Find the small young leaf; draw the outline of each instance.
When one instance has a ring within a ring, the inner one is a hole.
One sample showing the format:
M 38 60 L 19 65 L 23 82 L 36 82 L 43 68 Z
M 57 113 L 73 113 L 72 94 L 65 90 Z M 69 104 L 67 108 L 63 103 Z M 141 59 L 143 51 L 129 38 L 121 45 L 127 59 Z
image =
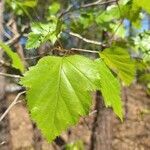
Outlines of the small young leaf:
M 32 8 L 36 6 L 37 4 L 37 0 L 26 0 L 20 3 L 23 3 L 21 4 L 27 7 L 31 7 Z
M 91 96 L 90 91 L 96 89 L 96 85 L 98 77 L 98 72 L 95 63 L 91 60 L 82 56 L 75 55 L 73 56 L 65 57 L 61 57 L 49 56 L 42 58 L 36 66 L 31 67 L 29 71 L 25 73 L 24 77 L 21 80 L 21 84 L 29 88 L 27 95 L 27 101 L 29 109 L 30 110 L 32 119 L 37 123 L 37 125 L 41 130 L 43 134 L 47 139 L 48 141 L 52 141 L 55 137 L 61 134 L 61 132 L 65 130 L 72 125 L 76 124 L 80 116 L 85 115 L 88 113 L 91 102 Z
M 66 150 L 84 150 L 85 149 L 83 141 L 79 140 L 78 141 L 72 142 L 66 145 Z
M 105 64 L 101 59 L 97 59 L 96 61 L 97 67 L 99 71 L 100 77 L 101 77 L 100 80 L 101 90 L 103 98 L 104 96 L 105 105 L 110 107 L 110 105 L 113 109 L 116 115 L 122 120 L 123 120 L 123 114 L 121 98 L 121 91 L 119 81 L 115 78 L 111 72 Z
M 42 35 L 40 34 L 35 34 L 31 32 L 32 33 L 29 33 L 28 37 L 29 35 L 28 41 L 26 45 L 26 48 L 29 49 L 34 48 L 38 48 L 40 45 L 40 40 Z
M 129 54 L 128 54 L 127 50 L 126 50 L 121 47 L 115 46 L 110 47 L 112 48 L 108 48 L 104 49 L 104 51 L 100 53 L 100 56 L 104 61 L 111 69 L 115 71 L 125 84 L 128 85 L 133 81 L 135 74 L 135 67 L 134 63 L 131 59 Z
M 53 17 L 51 22 L 45 23 L 36 23 L 32 24 L 31 28 L 32 32 L 30 32 L 28 36 L 29 36 L 26 44 L 26 48 L 29 49 L 37 48 L 42 44 L 48 41 L 50 41 L 53 45 L 56 42 L 57 38 L 58 37 L 59 37 L 61 30 L 62 23 L 61 25 L 58 20 L 54 17 Z
M 9 46 L 0 41 L 0 46 L 7 54 L 12 60 L 12 67 L 13 67 L 20 70 L 22 72 L 24 72 L 24 65 L 19 56 L 17 53 L 13 52 Z
M 54 15 L 59 11 L 60 7 L 60 3 L 56 2 L 54 2 L 49 6 L 48 10 L 50 15 Z

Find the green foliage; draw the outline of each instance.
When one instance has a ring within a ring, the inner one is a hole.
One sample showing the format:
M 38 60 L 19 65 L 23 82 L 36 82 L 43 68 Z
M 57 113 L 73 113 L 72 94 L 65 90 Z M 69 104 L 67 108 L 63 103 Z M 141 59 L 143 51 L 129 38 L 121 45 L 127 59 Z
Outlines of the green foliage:
M 109 70 L 103 62 L 99 60 L 95 62 L 87 58 L 77 55 L 66 57 L 59 57 L 49 56 L 42 59 L 39 62 L 35 67 L 31 67 L 29 71 L 25 73 L 24 77 L 21 80 L 21 84 L 29 88 L 27 94 L 28 106 L 31 113 L 32 119 L 36 122 L 38 126 L 42 131 L 46 138 L 51 141 L 63 131 L 72 125 L 76 124 L 79 119 L 79 117 L 88 114 L 91 103 L 91 91 L 98 89 L 99 90 L 101 89 L 105 102 L 106 106 L 112 106 L 116 114 L 122 119 L 122 106 L 120 98 L 120 87 L 118 81 L 113 76 Z M 49 123 L 46 122 L 49 120 Z
M 141 24 L 141 18 L 140 14 L 141 12 L 141 8 L 140 7 L 136 7 L 136 6 L 133 1 L 134 0 L 130 0 L 126 5 L 124 5 L 121 11 L 122 15 L 122 17 L 127 19 L 131 21 L 133 25 L 137 28 L 139 28 Z
M 94 17 L 93 12 L 90 12 L 90 11 L 85 13 L 81 12 L 81 14 L 77 17 L 73 18 L 72 22 L 71 23 L 70 27 L 73 32 L 80 33 L 81 34 L 84 30 L 89 28 L 93 23 L 94 21 Z
M 145 85 L 147 89 L 145 90 L 147 90 L 147 94 L 150 95 L 150 73 L 148 72 L 146 73 L 144 73 L 139 76 L 138 80 L 141 84 Z
M 142 74 L 139 78 L 139 81 L 142 83 L 146 84 L 150 84 L 150 73 L 144 73 L 146 74 Z
M 38 48 L 41 44 L 47 43 L 45 42 L 49 41 L 53 44 L 55 43 L 60 34 L 62 25 L 61 22 L 56 19 L 57 18 L 53 16 L 52 20 L 47 23 L 40 23 L 42 22 L 33 23 L 31 27 L 32 32 L 30 32 L 28 36 L 29 36 L 28 39 L 26 46 L 27 50 L 28 49 Z
M 76 141 L 66 145 L 66 150 L 84 150 L 85 149 L 84 146 L 83 142 L 79 140 L 80 141 Z
M 21 83 L 25 86 L 29 88 L 27 94 L 28 106 L 31 113 L 32 119 L 36 122 L 38 126 L 42 131 L 42 132 L 49 141 L 51 141 L 63 131 L 72 125 L 76 124 L 79 119 L 79 117 L 88 114 L 91 103 L 91 99 L 90 92 L 96 89 L 97 72 L 95 68 L 95 65 L 93 61 L 81 56 L 75 55 L 76 56 L 64 57 L 59 57 L 49 56 L 42 59 L 39 62 L 35 67 L 31 67 L 30 69 L 21 80 Z
M 12 61 L 12 67 L 13 67 L 20 70 L 22 72 L 24 72 L 24 68 L 25 70 L 23 63 L 20 58 L 18 54 L 12 51 L 10 47 L 4 43 L 2 42 L 0 42 L 0 46 L 6 53 L 11 59 Z
M 146 31 L 148 32 L 144 32 L 140 34 L 134 38 L 133 38 L 135 46 L 135 48 L 139 54 L 140 56 L 141 57 L 142 57 L 144 62 L 146 62 L 150 61 L 150 31 Z
M 60 7 L 60 3 L 56 2 L 54 2 L 49 6 L 48 11 L 48 12 L 50 15 L 54 15 L 57 14 L 57 13 L 60 9 L 61 5 Z
M 30 14 L 30 12 L 33 8 L 35 12 L 39 9 L 38 5 L 42 3 L 44 8 L 40 9 L 40 15 L 45 14 L 44 18 L 40 18 L 42 21 L 31 23 L 31 31 L 28 35 L 28 40 L 26 44 L 26 49 L 34 49 L 38 48 L 43 44 L 48 43 L 52 49 L 56 49 L 58 45 L 65 52 L 70 52 L 72 47 L 85 48 L 82 54 L 88 52 L 86 56 L 96 59 L 95 61 L 79 55 L 67 56 L 69 53 L 62 53 L 59 51 L 53 51 L 57 56 L 49 56 L 41 59 L 36 66 L 30 68 L 25 74 L 20 83 L 27 88 L 27 102 L 31 117 L 37 124 L 46 138 L 51 141 L 69 127 L 77 123 L 80 117 L 89 113 L 89 109 L 91 105 L 91 92 L 98 90 L 101 91 L 106 107 L 112 107 L 116 115 L 123 121 L 123 114 L 121 98 L 121 88 L 117 76 L 128 86 L 133 80 L 135 76 L 135 66 L 134 61 L 130 58 L 129 49 L 131 53 L 131 48 L 137 49 L 136 54 L 137 55 L 144 60 L 135 64 L 138 71 L 138 81 L 144 83 L 150 90 L 149 75 L 149 65 L 148 63 L 150 59 L 149 51 L 150 47 L 149 42 L 149 32 L 143 33 L 130 41 L 126 36 L 126 29 L 124 25 L 124 20 L 127 19 L 135 27 L 140 28 L 143 11 L 150 12 L 149 0 L 120 0 L 118 5 L 115 3 L 109 3 L 107 7 L 100 5 L 84 8 L 80 8 L 81 1 L 78 1 L 74 4 L 67 1 L 67 3 L 63 4 L 58 1 L 52 1 L 50 5 L 41 1 L 38 4 L 36 0 L 7 0 L 7 5 L 8 3 L 17 15 L 21 15 L 26 14 L 33 21 L 34 14 Z M 20 59 L 8 46 L 1 44 L 1 46 L 10 57 L 12 60 L 14 67 L 19 69 L 23 72 L 24 69 Z M 96 52 L 97 53 L 101 46 L 94 45 L 93 39 L 96 39 L 109 48 L 104 49 L 100 54 L 100 58 L 96 60 L 97 56 L 95 54 L 91 55 L 89 54 Z M 84 149 L 79 141 L 67 146 L 67 150 Z M 72 31 L 79 34 L 79 36 L 75 38 L 70 38 L 69 31 Z M 82 41 L 87 42 L 87 44 L 83 44 Z M 115 72 L 113 74 L 108 68 Z M 70 53 L 76 53 L 78 51 L 74 51 Z M 47 13 L 43 11 L 47 9 Z M 79 37 L 79 41 L 75 39 Z M 71 7 L 67 7 L 68 4 Z
M 102 60 L 98 59 L 99 60 L 96 60 L 97 65 L 100 75 L 101 79 L 100 82 L 102 95 L 104 98 L 105 104 L 107 107 L 110 106 L 112 107 L 117 116 L 119 116 L 121 120 L 123 119 L 123 115 L 121 99 L 121 91 L 119 81 L 115 78 L 111 72 Z
M 112 48 L 106 48 L 102 53 L 101 51 L 100 56 L 111 69 L 117 73 L 117 74 L 123 82 L 127 85 L 129 85 L 133 80 L 135 76 L 135 67 L 134 63 L 131 59 L 129 53 L 128 55 L 127 49 L 123 49 L 122 47 L 114 46 L 110 47 Z
M 12 8 L 14 12 L 18 15 L 21 15 L 26 14 L 29 18 L 30 16 L 30 15 L 28 11 L 28 10 L 37 6 L 37 0 L 6 0 L 6 4 Z
M 148 0 L 133 0 L 133 5 L 136 7 L 140 7 L 149 13 L 150 13 L 150 1 Z

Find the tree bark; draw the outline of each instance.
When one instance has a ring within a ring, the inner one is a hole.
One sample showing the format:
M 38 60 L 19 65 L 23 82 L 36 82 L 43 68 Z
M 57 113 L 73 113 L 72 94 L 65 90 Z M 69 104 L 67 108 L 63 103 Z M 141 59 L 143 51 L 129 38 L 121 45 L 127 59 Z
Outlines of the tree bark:
M 95 116 L 95 120 L 94 120 L 92 133 L 91 140 L 91 150 L 111 150 L 112 148 L 112 137 L 113 119 L 113 113 L 110 108 L 106 108 L 101 95 L 99 92 L 98 93 L 97 91 L 95 100 L 96 100 L 95 108 L 97 111 L 97 115 Z M 107 37 L 107 32 L 103 31 L 102 34 L 102 41 L 106 41 L 104 40 L 109 37 Z M 107 3 L 104 7 L 104 11 L 107 8 L 108 4 Z M 102 46 L 101 49 L 102 50 L 104 50 L 106 48 Z
M 105 107 L 104 102 L 103 104 L 102 98 L 98 92 L 97 91 L 96 98 L 96 104 L 95 109 L 97 110 L 97 114 L 94 121 L 93 126 L 93 128 L 91 140 L 91 150 L 111 150 L 112 144 L 112 122 L 113 114 L 111 110 L 111 109 Z

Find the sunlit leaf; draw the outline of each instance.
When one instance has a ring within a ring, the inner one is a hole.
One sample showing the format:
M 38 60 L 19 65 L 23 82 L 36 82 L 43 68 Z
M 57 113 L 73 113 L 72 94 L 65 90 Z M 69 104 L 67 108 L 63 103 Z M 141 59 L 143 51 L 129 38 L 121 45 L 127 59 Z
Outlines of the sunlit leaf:
M 123 114 L 121 98 L 121 90 L 119 82 L 117 79 L 118 78 L 115 78 L 111 72 L 105 64 L 101 59 L 97 59 L 96 61 L 98 70 L 99 70 L 100 76 L 101 77 L 100 82 L 102 95 L 104 98 L 105 104 L 108 108 L 108 106 L 113 108 L 113 109 L 117 116 L 122 120 L 123 118 Z
M 0 46 L 7 54 L 11 59 L 12 61 L 12 66 L 17 69 L 18 69 L 22 72 L 24 72 L 24 65 L 19 56 L 17 53 L 13 52 L 9 46 L 2 42 L 0 42 Z
M 131 59 L 129 53 L 128 54 L 127 49 L 124 49 L 120 47 L 114 46 L 110 47 L 112 48 L 108 48 L 104 49 L 104 51 L 100 53 L 100 56 L 111 69 L 115 71 L 120 78 L 121 78 L 124 83 L 128 85 L 133 81 L 135 74 L 135 67 L 134 63 Z
M 41 130 L 44 135 L 48 140 L 48 141 L 52 141 L 55 137 L 61 134 L 61 132 L 65 130 L 72 125 L 76 124 L 81 116 L 85 115 L 89 112 L 89 108 L 91 104 L 91 95 L 90 91 L 92 91 L 97 88 L 96 83 L 98 83 L 97 80 L 99 78 L 97 69 L 95 63 L 91 60 L 81 56 L 75 55 L 73 56 L 65 57 L 61 57 L 49 56 L 41 59 L 37 65 L 33 67 L 31 67 L 29 71 L 25 73 L 24 77 L 21 79 L 21 83 L 28 88 L 27 97 L 27 101 L 29 109 L 30 110 L 32 119 L 37 123 L 37 125 Z

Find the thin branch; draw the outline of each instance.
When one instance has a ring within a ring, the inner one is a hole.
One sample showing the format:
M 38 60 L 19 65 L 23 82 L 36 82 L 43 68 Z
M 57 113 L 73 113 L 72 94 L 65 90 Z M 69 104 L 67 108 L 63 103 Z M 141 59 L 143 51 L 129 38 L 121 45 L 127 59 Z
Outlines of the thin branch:
M 94 7 L 92 6 L 104 5 L 109 3 L 113 3 L 117 1 L 115 0 L 106 1 L 102 2 L 102 0 L 97 0 L 99 1 L 96 1 L 92 3 L 84 4 L 80 6 L 77 8 L 73 8 L 74 6 L 73 5 L 69 6 L 66 10 L 59 15 L 59 19 L 60 18 L 65 15 L 72 11 L 75 11 L 83 8 Z
M 17 34 L 15 36 L 8 41 L 7 40 L 6 44 L 10 45 L 16 42 L 20 36 L 21 35 Z
M 18 93 L 18 94 L 14 100 L 9 106 L 7 109 L 0 118 L 0 122 L 3 120 L 12 108 L 14 106 L 18 103 L 19 102 L 17 102 L 20 96 L 26 92 L 27 91 L 25 91 Z
M 97 0 L 99 1 L 96 1 L 92 3 L 84 4 L 79 7 L 82 8 L 86 8 L 95 6 L 100 5 L 106 5 L 104 4 L 113 3 L 117 1 L 115 0 L 106 1 L 102 2 L 102 0 Z
M 7 67 L 11 67 L 12 66 L 8 63 L 2 60 L 0 60 L 0 64 Z
M 7 143 L 8 142 L 4 141 L 0 143 L 0 147 L 1 146 Z
M 97 114 L 97 110 L 93 110 L 93 111 L 89 113 L 89 116 L 91 116 L 95 114 L 96 112 Z
M 104 44 L 100 42 L 92 40 L 85 38 L 78 34 L 77 33 L 69 32 L 69 34 L 82 40 L 87 43 L 92 44 L 99 45 L 97 46 L 102 46 L 103 45 L 104 47 Z
M 73 5 L 69 5 L 69 7 L 63 12 L 59 15 L 59 19 L 60 18 L 65 15 L 69 13 L 69 11 L 70 13 L 73 8 Z
M 40 54 L 35 56 L 29 57 L 24 58 L 24 60 L 31 60 L 40 58 L 48 54 L 48 52 L 41 52 Z
M 41 55 L 36 55 L 38 56 L 28 57 L 24 58 L 24 60 L 30 60 L 37 59 L 41 57 Z
M 9 74 L 1 72 L 0 71 L 0 76 L 2 76 L 14 78 L 21 78 L 21 76 L 19 75 Z
M 75 48 L 71 48 L 70 50 L 75 51 L 85 52 L 89 53 L 93 53 L 98 54 L 99 52 L 100 51 L 96 51 L 84 49 Z
M 119 24 L 115 30 L 113 34 L 110 38 L 111 43 L 112 42 L 115 36 L 115 35 L 123 23 L 124 19 L 122 19 Z

